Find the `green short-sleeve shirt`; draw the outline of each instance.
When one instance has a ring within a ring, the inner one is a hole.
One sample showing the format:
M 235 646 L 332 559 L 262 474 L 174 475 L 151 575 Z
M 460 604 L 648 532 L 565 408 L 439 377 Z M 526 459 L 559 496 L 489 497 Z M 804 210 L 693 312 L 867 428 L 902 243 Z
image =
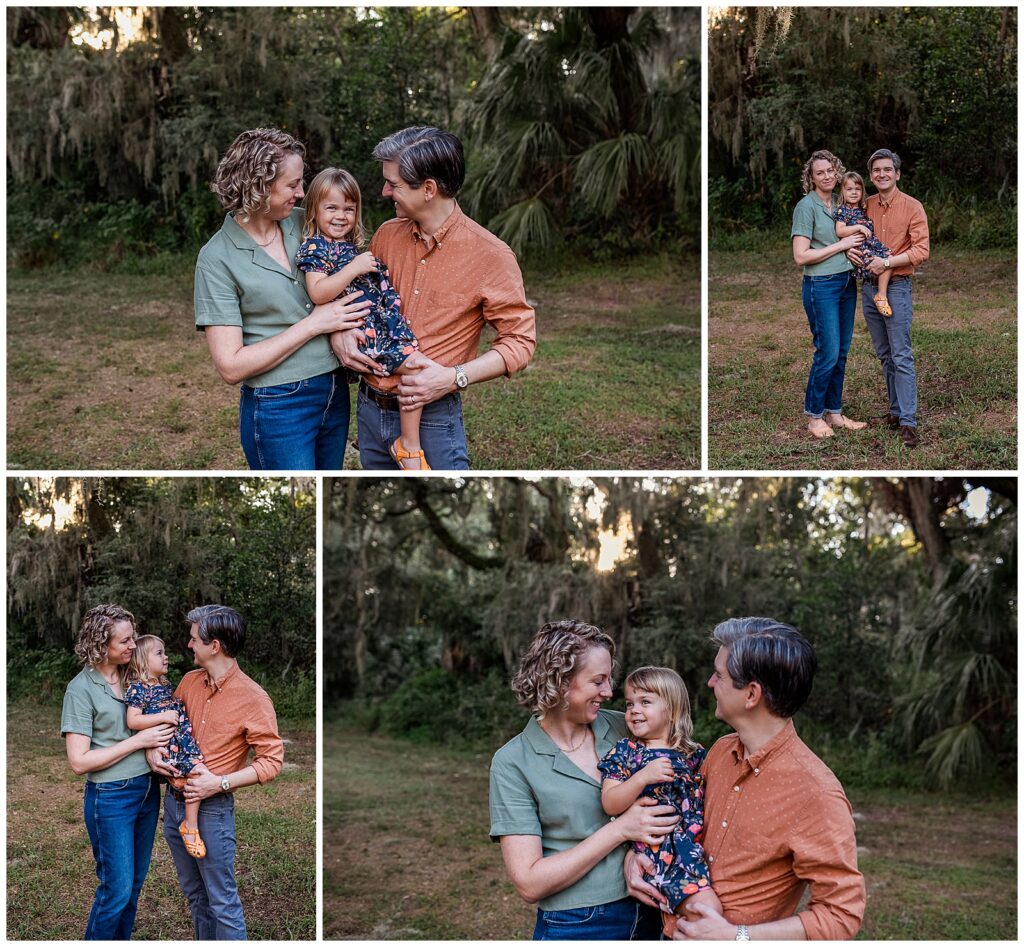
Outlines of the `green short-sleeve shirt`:
M 838 239 L 835 229 L 835 221 L 816 192 L 812 190 L 799 201 L 794 209 L 791 237 L 802 236 L 809 238 L 811 249 L 821 249 L 836 243 Z M 803 271 L 804 276 L 823 276 L 846 272 L 854 267 L 844 253 L 840 252 L 818 263 L 804 266 Z M 835 196 L 833 196 L 833 206 L 835 206 Z
M 296 207 L 287 219 L 280 222 L 290 263 L 288 272 L 269 256 L 233 218 L 231 214 L 226 215 L 222 227 L 200 251 L 195 270 L 194 301 L 196 327 L 200 330 L 217 325 L 239 326 L 243 332 L 243 344 L 250 345 L 277 335 L 310 314 L 314 307 L 306 292 L 306 274 L 297 269 L 294 258 L 300 244 L 304 210 Z M 310 340 L 274 368 L 245 380 L 246 385 L 258 387 L 286 384 L 314 377 L 335 370 L 339 364 L 330 347 L 328 335 L 322 334 Z
M 540 726 L 536 718 L 531 718 L 525 729 L 497 752 L 491 762 L 489 800 L 491 821 L 490 836 L 495 841 L 506 835 L 540 835 L 544 857 L 570 849 L 608 823 L 611 819 L 602 809 L 600 782 L 581 771 L 562 753 Z M 623 872 L 623 861 L 627 845 L 615 849 L 577 882 L 539 902 L 542 910 L 565 910 L 609 903 L 627 896 Z M 601 711 L 593 725 L 597 754 L 600 759 L 626 734 L 624 714 L 613 711 Z
M 71 732 L 90 736 L 90 749 L 109 747 L 134 735 L 126 724 L 126 705 L 113 692 L 97 669 L 86 667 L 68 684 L 64 697 L 61 721 L 61 737 Z M 104 770 L 87 774 L 86 779 L 97 784 L 136 777 L 150 772 L 144 750 L 137 750 Z

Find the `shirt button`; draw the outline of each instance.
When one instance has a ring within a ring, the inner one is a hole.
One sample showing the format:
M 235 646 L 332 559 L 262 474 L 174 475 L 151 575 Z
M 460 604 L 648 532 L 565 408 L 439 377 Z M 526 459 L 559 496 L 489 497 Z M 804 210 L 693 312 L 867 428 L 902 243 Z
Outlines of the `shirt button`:
M 414 294 L 418 295 L 419 293 L 420 295 L 420 291 L 418 288 L 414 290 Z
M 305 307 L 307 310 L 311 310 L 313 308 L 311 303 L 307 303 Z
M 708 860 L 709 864 L 713 864 L 716 858 L 712 855 L 708 855 Z
M 421 259 L 420 264 L 422 265 L 426 265 L 426 261 L 425 259 Z
M 734 792 L 738 792 L 740 791 L 740 787 L 738 785 L 734 786 Z
M 722 822 L 722 826 L 723 828 L 727 827 L 727 820 L 723 820 Z
M 760 770 L 758 769 L 760 768 L 754 768 L 754 773 L 755 775 L 759 775 Z

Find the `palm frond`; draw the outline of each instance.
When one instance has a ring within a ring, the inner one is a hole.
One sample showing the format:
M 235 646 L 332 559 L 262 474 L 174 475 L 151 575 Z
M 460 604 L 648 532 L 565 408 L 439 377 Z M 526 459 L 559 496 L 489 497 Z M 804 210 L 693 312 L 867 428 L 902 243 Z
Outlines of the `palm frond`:
M 636 133 L 625 133 L 617 137 L 599 142 L 582 153 L 577 160 L 577 180 L 580 196 L 588 206 L 606 218 L 611 216 L 626 192 L 631 174 L 642 175 L 646 174 L 652 163 L 651 147 L 647 139 Z
M 544 200 L 538 196 L 534 196 L 514 204 L 494 217 L 487 227 L 500 237 L 521 257 L 526 257 L 528 253 L 552 248 L 560 241 L 561 235 L 552 212 Z

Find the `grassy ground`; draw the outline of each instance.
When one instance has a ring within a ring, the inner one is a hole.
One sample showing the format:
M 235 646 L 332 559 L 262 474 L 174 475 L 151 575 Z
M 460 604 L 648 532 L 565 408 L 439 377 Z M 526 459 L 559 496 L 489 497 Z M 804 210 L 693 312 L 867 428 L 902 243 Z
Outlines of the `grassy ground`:
M 7 937 L 12 940 L 74 940 L 82 937 L 96 885 L 95 867 L 82 815 L 83 780 L 70 772 L 59 730 L 60 709 L 23 703 L 7 707 Z M 287 745 L 285 771 L 269 785 L 239 791 L 236 808 L 237 850 L 236 869 L 250 940 L 313 940 L 316 935 L 315 880 L 315 735 L 311 725 L 281 728 Z M 141 896 L 134 938 L 141 940 L 192 940 L 190 909 L 179 887 L 170 854 L 158 825 L 150 871 Z
M 1016 384 L 1016 260 L 1009 254 L 937 248 L 915 279 L 913 344 L 918 375 L 920 447 L 909 451 L 888 430 L 876 425 L 860 432 L 838 431 L 835 437 L 820 442 L 808 436 L 801 408 L 813 348 L 800 297 L 800 278 L 787 243 L 772 243 L 757 251 L 711 253 L 709 264 L 709 466 L 713 469 L 1015 469 L 1017 429 Z M 846 376 L 845 405 L 850 416 L 865 421 L 888 413 L 884 383 L 858 301 L 857 321 Z
M 518 897 L 504 875 L 499 846 L 488 841 L 487 778 L 489 755 L 424 747 L 332 727 L 324 737 L 324 933 L 326 939 L 529 939 L 536 911 Z M 874 793 L 850 793 L 856 813 L 861 867 L 867 882 L 868 906 L 860 939 L 1016 939 L 1016 807 L 1012 797 L 981 802 L 938 794 Z
M 237 432 L 237 392 L 217 377 L 202 337 L 193 327 L 191 270 L 166 275 L 122 275 L 83 270 L 58 277 L 38 272 L 8 273 L 8 466 L 13 469 L 245 469 Z M 576 265 L 562 273 L 526 274 L 527 293 L 536 306 L 539 346 L 532 365 L 518 377 L 484 384 L 466 394 L 465 415 L 473 467 L 480 469 L 694 469 L 700 466 L 700 299 L 697 261 L 665 257 L 612 266 Z M 357 467 L 355 451 L 349 450 L 347 466 Z

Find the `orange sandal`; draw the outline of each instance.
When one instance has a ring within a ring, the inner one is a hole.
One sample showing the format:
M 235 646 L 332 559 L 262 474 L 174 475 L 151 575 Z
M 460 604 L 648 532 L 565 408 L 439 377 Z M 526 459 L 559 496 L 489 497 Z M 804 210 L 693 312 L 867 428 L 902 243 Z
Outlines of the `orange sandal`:
M 392 457 L 402 470 L 429 470 L 431 469 L 426 460 L 423 451 L 409 452 L 404 449 L 400 436 L 389 446 L 389 451 Z M 420 463 L 420 468 L 406 467 L 403 461 L 407 459 L 418 459 Z
M 881 314 L 886 317 L 891 317 L 893 313 L 886 296 L 881 294 L 874 295 L 873 301 L 876 307 Z
M 202 839 L 199 834 L 198 827 L 190 827 L 183 821 L 179 827 L 179 832 L 182 837 L 183 843 L 188 853 L 195 859 L 201 859 L 206 857 L 206 848 Z M 188 836 L 192 836 L 195 840 L 190 842 Z

